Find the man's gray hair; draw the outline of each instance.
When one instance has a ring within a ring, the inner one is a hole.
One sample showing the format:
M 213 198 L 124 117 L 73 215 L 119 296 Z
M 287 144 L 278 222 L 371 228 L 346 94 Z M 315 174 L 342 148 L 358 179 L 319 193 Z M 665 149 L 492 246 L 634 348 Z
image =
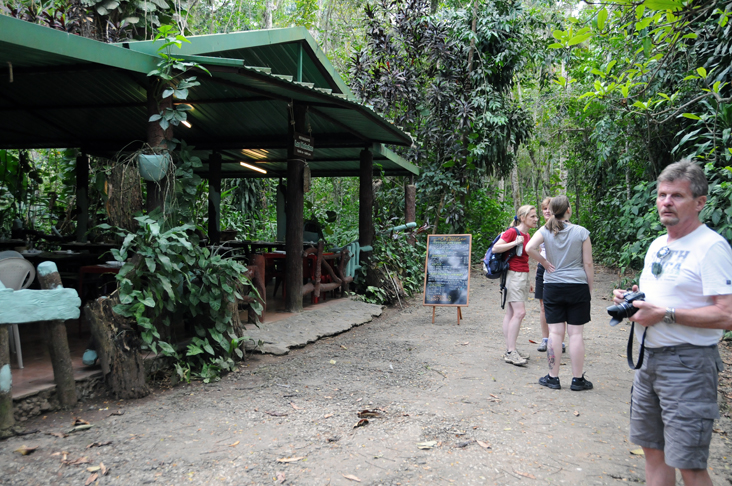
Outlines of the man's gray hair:
M 668 182 L 672 182 L 678 180 L 688 180 L 690 183 L 690 187 L 693 197 L 706 196 L 708 192 L 708 183 L 703 170 L 699 165 L 688 159 L 684 159 L 671 164 L 666 167 L 657 178 L 657 183 Z

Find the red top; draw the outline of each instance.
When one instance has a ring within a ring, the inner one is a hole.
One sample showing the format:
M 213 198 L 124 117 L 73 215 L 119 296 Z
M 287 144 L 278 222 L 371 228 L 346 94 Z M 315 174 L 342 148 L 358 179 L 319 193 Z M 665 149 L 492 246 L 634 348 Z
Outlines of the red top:
M 523 252 L 521 256 L 513 256 L 509 261 L 509 269 L 516 272 L 529 272 L 529 256 L 526 250 L 526 247 L 530 239 L 530 235 L 525 233 L 521 233 L 524 239 L 523 242 Z M 511 227 L 500 236 L 502 240 L 507 243 L 515 241 L 517 237 L 517 229 Z

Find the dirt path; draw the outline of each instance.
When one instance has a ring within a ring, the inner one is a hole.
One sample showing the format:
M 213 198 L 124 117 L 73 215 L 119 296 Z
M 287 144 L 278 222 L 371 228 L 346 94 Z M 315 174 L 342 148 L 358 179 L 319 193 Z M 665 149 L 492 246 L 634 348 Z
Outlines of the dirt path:
M 27 423 L 27 429 L 39 428 L 43 432 L 63 432 L 70 429 L 72 415 L 91 421 L 95 427 L 63 438 L 40 434 L 0 441 L 0 484 L 84 484 L 91 475 L 86 468 L 102 461 L 110 471 L 95 484 L 260 484 L 337 485 L 356 484 L 349 476 L 369 485 L 444 484 L 613 484 L 644 481 L 644 459 L 629 452 L 638 448 L 627 441 L 629 393 L 632 377 L 624 358 L 628 326 L 609 327 L 605 308 L 615 275 L 598 272 L 592 322 L 585 328 L 587 377 L 596 387 L 590 392 L 570 392 L 569 355 L 563 355 L 561 373 L 563 390 L 548 390 L 536 382 L 547 370 L 545 358 L 529 340 L 539 341 L 538 302 L 532 301 L 519 338 L 519 349 L 532 355 L 528 367 L 520 368 L 502 362 L 503 342 L 497 284 L 474 274 L 469 307 L 463 310 L 464 321 L 457 327 L 454 309 L 438 308 L 436 324 L 431 324 L 431 310 L 415 301 L 403 311 L 390 310 L 373 322 L 294 351 L 284 357 L 255 356 L 234 373 L 215 385 L 181 385 L 136 402 L 100 401 L 86 404 L 76 412 L 52 414 Z M 727 433 L 732 434 L 732 425 L 725 407 L 725 415 L 715 426 L 710 465 L 716 486 L 731 483 L 726 457 L 732 455 Z M 382 415 L 357 428 L 359 410 L 375 410 Z M 23 444 L 40 448 L 27 457 L 12 452 Z M 64 454 L 68 462 L 87 457 L 91 464 L 62 464 Z M 417 443 L 434 442 L 432 449 L 419 449 Z M 90 444 L 109 442 L 107 446 L 87 448 Z M 726 346 L 722 358 L 732 363 Z M 121 408 L 125 415 L 108 416 Z M 727 381 L 722 394 L 731 392 Z

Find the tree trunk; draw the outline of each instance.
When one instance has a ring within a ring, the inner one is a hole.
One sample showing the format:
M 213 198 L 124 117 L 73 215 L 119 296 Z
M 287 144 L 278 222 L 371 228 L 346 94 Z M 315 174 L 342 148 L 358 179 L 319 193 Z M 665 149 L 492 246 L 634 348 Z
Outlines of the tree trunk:
M 14 435 L 14 427 L 15 423 L 13 410 L 12 389 L 12 382 L 10 362 L 9 343 L 9 326 L 5 325 L 0 325 L 0 439 Z
M 514 212 L 517 213 L 519 208 L 521 204 L 521 194 L 519 181 L 518 174 L 518 169 L 517 165 L 514 165 L 511 171 L 512 195 L 514 208 Z
M 112 297 L 102 297 L 86 305 L 84 309 L 85 316 L 90 325 L 105 380 L 117 398 L 128 399 L 146 397 L 150 392 L 145 380 L 145 372 L 143 360 L 140 350 L 141 341 L 131 319 L 125 318 L 113 312 L 113 307 L 119 303 L 119 295 L 115 293 Z
M 143 209 L 143 203 L 139 172 L 133 166 L 118 164 L 107 174 L 107 194 L 108 198 L 105 207 L 111 225 L 120 227 L 132 232 L 138 230 L 138 223 L 134 218 Z
M 89 173 L 89 157 L 85 154 L 77 155 L 75 168 L 76 174 L 76 196 L 77 216 L 76 241 L 84 243 L 87 242 L 87 234 L 89 218 L 89 201 L 88 197 Z
M 266 0 L 265 4 L 264 21 L 264 29 L 272 29 L 273 25 L 273 19 L 272 21 L 273 16 L 274 4 L 273 0 Z

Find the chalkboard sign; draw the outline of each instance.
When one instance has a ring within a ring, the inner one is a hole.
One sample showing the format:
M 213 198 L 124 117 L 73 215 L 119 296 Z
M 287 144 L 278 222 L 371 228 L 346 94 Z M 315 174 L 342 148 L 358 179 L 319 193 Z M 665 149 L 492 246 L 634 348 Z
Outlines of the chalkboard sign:
M 461 234 L 459 235 L 429 235 L 427 242 L 427 254 L 425 268 L 424 293 L 424 305 L 433 306 L 467 306 L 469 298 L 470 268 L 472 242 L 470 234 Z

